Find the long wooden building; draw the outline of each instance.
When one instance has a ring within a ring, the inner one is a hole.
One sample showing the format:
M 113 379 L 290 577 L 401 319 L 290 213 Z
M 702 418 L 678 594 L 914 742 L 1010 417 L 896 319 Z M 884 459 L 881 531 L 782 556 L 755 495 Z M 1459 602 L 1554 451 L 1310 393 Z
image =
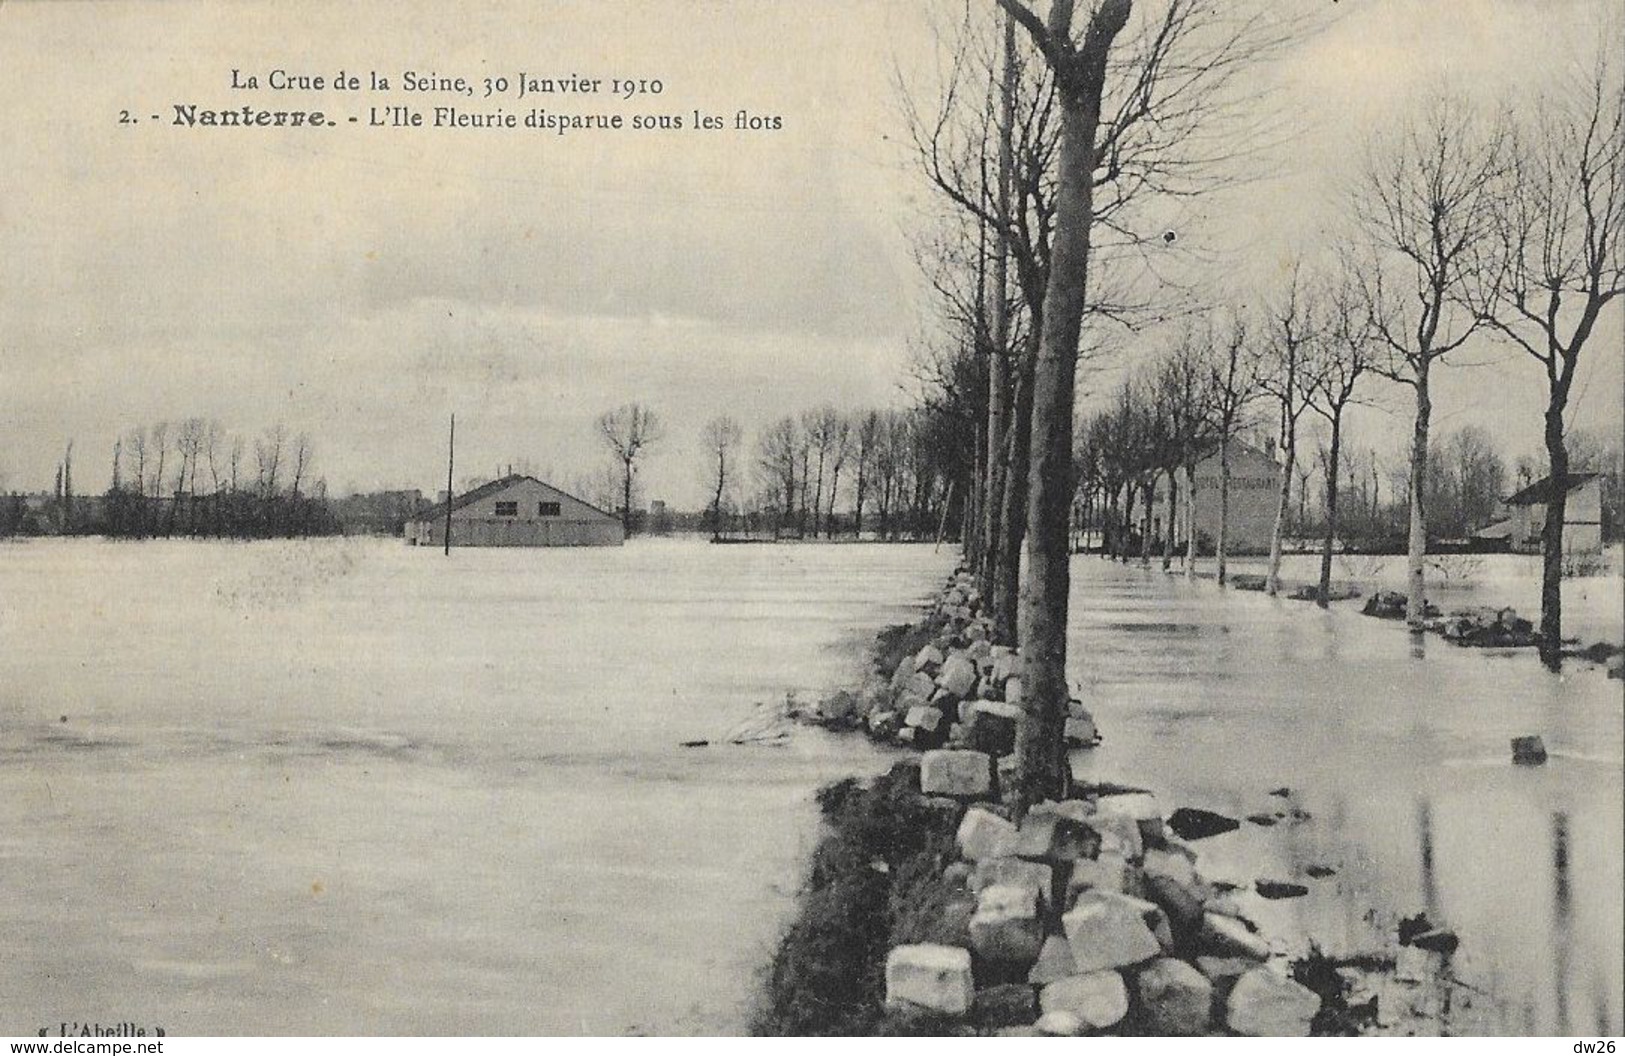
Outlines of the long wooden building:
M 490 482 L 450 501 L 451 546 L 619 546 L 625 541 L 620 519 L 533 477 L 515 474 Z M 405 525 L 405 539 L 410 545 L 443 546 L 445 539 L 447 503 L 441 502 Z

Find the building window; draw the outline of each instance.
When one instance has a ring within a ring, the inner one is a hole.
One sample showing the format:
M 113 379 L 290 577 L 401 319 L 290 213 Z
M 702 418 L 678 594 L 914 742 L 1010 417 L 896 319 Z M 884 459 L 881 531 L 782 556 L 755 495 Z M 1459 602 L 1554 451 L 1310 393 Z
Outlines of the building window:
M 557 517 L 561 515 L 561 507 L 559 502 L 539 502 L 538 511 L 538 515 L 544 517 Z
M 495 515 L 499 517 L 514 517 L 518 515 L 518 501 L 498 501 L 495 505 Z

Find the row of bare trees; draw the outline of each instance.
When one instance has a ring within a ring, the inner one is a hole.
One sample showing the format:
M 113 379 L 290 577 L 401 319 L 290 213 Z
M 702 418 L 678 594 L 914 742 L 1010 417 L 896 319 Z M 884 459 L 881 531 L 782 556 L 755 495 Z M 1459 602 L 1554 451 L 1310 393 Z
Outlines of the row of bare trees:
M 1595 64 L 1506 114 L 1486 115 L 1446 96 L 1416 118 L 1373 140 L 1353 212 L 1373 249 L 1359 261 L 1367 323 L 1384 355 L 1382 373 L 1412 389 L 1415 403 L 1410 494 L 1408 619 L 1417 628 L 1423 619 L 1433 369 L 1478 335 L 1496 337 L 1527 354 L 1543 375 L 1546 400 L 1543 427 L 1550 487 L 1543 535 L 1541 646 L 1546 661 L 1556 663 L 1562 647 L 1563 534 L 1570 465 L 1565 426 L 1575 379 L 1605 307 L 1625 292 L 1625 82 L 1611 52 L 1599 51 Z
M 1158 474 L 1191 498 L 1195 459 L 1216 449 L 1226 478 L 1231 438 L 1260 422 L 1272 428 L 1283 463 L 1267 585 L 1279 590 L 1282 545 L 1306 421 L 1324 421 L 1327 520 L 1322 569 L 1323 598 L 1336 538 L 1347 412 L 1376 374 L 1409 387 L 1416 407 L 1407 484 L 1410 618 L 1419 623 L 1423 608 L 1433 367 L 1490 332 L 1522 346 L 1546 372 L 1548 468 L 1561 481 L 1569 469 L 1562 434 L 1576 366 L 1603 309 L 1620 291 L 1620 81 L 1604 62 L 1568 95 L 1541 101 L 1515 120 L 1446 101 L 1374 136 L 1349 210 L 1355 233 L 1336 242 L 1344 252 L 1298 262 L 1249 312 L 1218 305 L 1198 311 L 1160 363 L 1138 372 L 1129 387 L 1145 388 L 1143 421 L 1107 412 L 1078 439 L 1074 412 L 1080 368 L 1111 347 L 1114 334 L 1166 315 L 1173 288 L 1160 264 L 1179 234 L 1159 224 L 1185 199 L 1228 181 L 1268 138 L 1241 74 L 1296 38 L 1305 27 L 1265 5 L 997 0 L 998 18 L 976 3 L 945 36 L 942 89 L 929 107 L 907 100 L 920 167 L 944 208 L 918 244 L 947 323 L 931 358 L 936 386 L 968 405 L 975 446 L 964 520 L 966 553 L 994 616 L 996 639 L 1021 647 L 1030 712 L 1018 748 L 1022 802 L 1063 792 L 1070 518 L 1081 480 L 1132 508 L 1135 488 Z M 1562 486 L 1548 515 L 1542 625 L 1547 647 L 1559 646 Z M 1104 446 L 1118 453 L 1098 465 L 1078 455 Z
M 744 452 L 744 432 L 736 420 L 724 415 L 710 421 L 703 429 L 713 497 L 707 515 L 714 536 L 736 528 L 808 537 L 869 536 L 879 539 L 927 538 L 943 528 L 959 477 L 954 448 L 961 431 L 929 409 L 840 411 L 825 404 L 795 416 L 783 416 L 760 430 L 751 453 Z
M 1297 28 L 1263 5 L 1219 6 L 1184 0 L 1141 5 L 1111 0 L 1088 5 L 1052 0 L 1044 11 L 1022 0 L 999 0 L 997 18 L 983 4 L 968 4 L 960 24 L 945 34 L 943 90 L 929 107 L 910 102 L 914 143 L 924 174 L 945 208 L 937 228 L 919 240 L 927 272 L 941 297 L 948 326 L 932 359 L 943 390 L 968 399 L 974 449 L 964 548 L 994 619 L 996 639 L 1021 648 L 1030 713 L 1018 745 L 1023 802 L 1062 793 L 1066 778 L 1063 729 L 1069 695 L 1066 672 L 1071 512 L 1079 478 L 1074 460 L 1074 413 L 1079 368 L 1107 349 L 1119 324 L 1135 324 L 1161 311 L 1158 267 L 1178 236 L 1163 223 L 1183 200 L 1231 179 L 1258 145 L 1240 73 L 1293 37 Z
M 136 537 L 164 536 L 275 537 L 333 533 L 339 528 L 326 502 L 326 482 L 314 476 L 314 447 L 307 433 L 292 434 L 279 422 L 251 440 L 226 428 L 217 420 L 193 417 L 132 428 L 115 441 L 110 486 L 104 498 L 101 529 L 110 535 Z

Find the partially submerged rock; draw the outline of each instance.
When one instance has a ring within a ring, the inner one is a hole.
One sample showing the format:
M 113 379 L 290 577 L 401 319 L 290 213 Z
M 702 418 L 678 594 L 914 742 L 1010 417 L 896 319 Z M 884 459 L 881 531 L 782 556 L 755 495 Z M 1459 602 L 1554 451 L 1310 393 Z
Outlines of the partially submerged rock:
M 1255 882 L 1255 889 L 1261 897 L 1271 900 L 1277 900 L 1300 897 L 1308 895 L 1308 888 L 1304 885 L 1295 883 L 1264 879 L 1260 879 Z
M 1523 736 L 1512 738 L 1511 743 L 1513 762 L 1519 765 L 1541 765 L 1547 762 L 1548 756 L 1541 736 Z
M 1198 808 L 1180 807 L 1167 818 L 1167 827 L 1182 839 L 1189 840 L 1207 838 L 1238 829 L 1241 825 L 1238 820 L 1218 813 Z

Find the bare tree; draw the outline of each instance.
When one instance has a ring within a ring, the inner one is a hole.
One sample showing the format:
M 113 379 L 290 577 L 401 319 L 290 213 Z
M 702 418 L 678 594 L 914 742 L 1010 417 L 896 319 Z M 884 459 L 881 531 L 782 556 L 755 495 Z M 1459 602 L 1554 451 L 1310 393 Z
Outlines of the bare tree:
M 713 496 L 708 513 L 710 518 L 713 538 L 719 538 L 721 533 L 724 498 L 735 471 L 733 465 L 734 453 L 743 438 L 743 433 L 738 421 L 729 416 L 723 415 L 712 419 L 704 428 L 703 435 L 708 459 L 713 469 L 712 476 L 714 483 Z
M 255 453 L 258 472 L 258 488 L 262 498 L 272 498 L 279 493 L 284 446 L 287 441 L 286 427 L 279 422 L 255 441 Z
M 156 465 L 151 477 L 152 495 L 154 499 L 160 499 L 163 491 L 164 468 L 169 442 L 169 424 L 165 421 L 159 421 L 152 426 L 149 433 L 152 452 L 156 457 Z
M 1284 296 L 1269 309 L 1265 364 L 1260 376 L 1260 387 L 1276 401 L 1278 413 L 1278 441 L 1283 460 L 1276 512 L 1272 530 L 1265 590 L 1272 597 L 1279 594 L 1283 543 L 1296 464 L 1298 425 L 1320 376 L 1321 364 L 1318 357 L 1323 322 L 1320 316 L 1319 295 L 1312 280 L 1304 277 L 1301 260 L 1293 262 Z
M 1170 448 L 1169 544 L 1173 545 L 1180 492 L 1175 483 L 1177 470 L 1183 470 L 1185 486 L 1183 490 L 1185 531 L 1184 572 L 1187 578 L 1194 577 L 1196 569 L 1196 537 L 1195 518 L 1196 466 L 1213 444 L 1214 432 L 1211 412 L 1212 382 L 1196 330 L 1188 325 L 1159 365 L 1155 384 L 1169 432 Z
M 882 420 L 878 411 L 870 410 L 862 414 L 853 431 L 855 439 L 856 473 L 854 492 L 854 538 L 861 539 L 865 504 L 873 478 L 872 474 L 881 440 Z
M 825 534 L 826 538 L 833 538 L 835 531 L 835 512 L 841 472 L 851 453 L 851 425 L 847 416 L 838 414 L 832 427 L 829 458 L 830 468 L 830 485 L 828 493 L 827 515 L 824 521 Z
M 1360 187 L 1354 198 L 1355 215 L 1378 250 L 1375 259 L 1360 269 L 1371 326 L 1388 354 L 1379 372 L 1414 391 L 1415 410 L 1409 483 L 1408 576 L 1407 621 L 1414 632 L 1421 630 L 1425 614 L 1425 563 L 1428 531 L 1425 504 L 1429 433 L 1432 412 L 1431 373 L 1434 365 L 1458 349 L 1482 326 L 1487 316 L 1473 301 L 1481 298 L 1496 230 L 1497 191 L 1506 163 L 1504 126 L 1484 120 L 1456 99 L 1435 99 L 1420 118 L 1404 121 L 1393 134 L 1371 139 Z
M 1326 421 L 1330 432 L 1327 454 L 1323 461 L 1325 478 L 1325 527 L 1317 599 L 1320 608 L 1328 607 L 1333 553 L 1338 531 L 1338 499 L 1344 417 L 1361 380 L 1371 369 L 1373 361 L 1372 336 L 1359 311 L 1357 291 L 1347 262 L 1330 297 L 1328 333 L 1322 349 L 1322 369 L 1310 390 L 1308 406 Z
M 1625 290 L 1625 89 L 1611 52 L 1601 52 L 1588 78 L 1559 95 L 1540 100 L 1513 140 L 1510 188 L 1498 222 L 1502 275 L 1489 324 L 1540 363 L 1546 379 L 1547 397 L 1543 433 L 1550 479 L 1542 537 L 1542 600 L 1540 648 L 1543 661 L 1555 667 L 1561 656 L 1563 535 L 1570 464 L 1564 420 L 1579 362 L 1604 307 Z
M 802 419 L 803 433 L 816 457 L 816 467 L 811 475 L 804 472 L 803 479 L 804 485 L 812 476 L 812 535 L 816 538 L 822 527 L 822 514 L 826 466 L 831 460 L 836 443 L 837 435 L 843 424 L 842 417 L 833 406 L 827 404 L 804 413 Z
M 623 529 L 628 536 L 632 531 L 632 489 L 637 460 L 647 448 L 663 438 L 662 423 L 651 409 L 637 403 L 630 403 L 600 415 L 596 423 L 600 435 L 622 467 L 622 509 Z
M 1053 72 L 1063 115 L 1057 168 L 1056 223 L 1039 355 L 1035 365 L 1031 461 L 1027 520 L 1026 579 L 1020 627 L 1024 665 L 1023 687 L 1030 696 L 1027 720 L 1019 726 L 1019 803 L 1024 807 L 1047 797 L 1062 798 L 1068 781 L 1064 733 L 1069 697 L 1066 672 L 1068 599 L 1070 587 L 1069 518 L 1075 479 L 1071 458 L 1075 372 L 1087 290 L 1103 92 L 1112 44 L 1129 20 L 1130 0 L 1106 0 L 1090 14 L 1081 42 L 1073 41 L 1073 0 L 1052 0 L 1047 23 L 1019 0 L 999 0 L 1032 37 Z
M 790 525 L 794 519 L 798 481 L 798 453 L 802 446 L 799 428 L 794 418 L 786 416 L 775 422 L 759 434 L 757 445 L 757 466 L 771 495 L 782 499 L 778 528 L 782 529 Z
M 1209 320 L 1205 350 L 1208 361 L 1211 423 L 1217 440 L 1219 463 L 1219 512 L 1215 549 L 1217 582 L 1222 587 L 1227 584 L 1232 443 L 1245 424 L 1250 407 L 1261 393 L 1257 359 L 1248 349 L 1247 322 L 1238 316 L 1233 318 L 1223 330 L 1216 330 Z

